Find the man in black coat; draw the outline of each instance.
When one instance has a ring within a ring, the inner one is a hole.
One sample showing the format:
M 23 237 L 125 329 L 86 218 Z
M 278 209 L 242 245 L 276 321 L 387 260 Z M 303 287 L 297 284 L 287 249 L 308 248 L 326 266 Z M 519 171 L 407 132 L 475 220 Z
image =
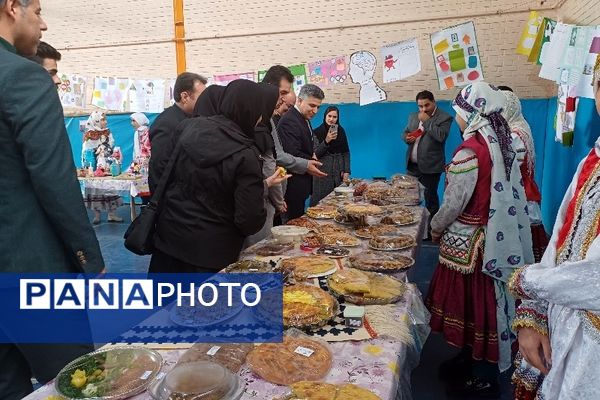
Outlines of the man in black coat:
M 47 71 L 39 65 L 23 57 L 35 55 L 41 34 L 47 27 L 40 15 L 40 0 L 0 0 L 0 100 L 0 163 L 2 170 L 0 179 L 0 273 L 100 273 L 105 267 L 98 242 L 84 206 L 59 98 L 54 84 Z M 31 345 L 0 343 L 0 400 L 19 400 L 32 391 L 31 378 L 33 374 L 42 383 L 54 378 L 63 366 L 77 357 L 93 350 L 93 345 L 53 345 L 45 344 Z M 4 327 L 0 316 L 0 329 L 10 337 L 12 326 Z M 75 329 L 71 327 L 58 327 L 54 329 Z
M 317 85 L 307 84 L 302 87 L 298 96 L 297 104 L 288 111 L 281 119 L 277 128 L 284 150 L 293 156 L 308 159 L 316 158 L 312 130 L 309 122 L 318 111 L 324 97 L 323 91 Z M 305 203 L 312 191 L 312 175 L 306 174 L 294 174 L 288 182 L 285 197 L 288 209 L 285 216 L 286 220 L 297 218 L 304 214 Z
M 200 75 L 188 72 L 184 72 L 177 77 L 174 87 L 174 96 L 175 104 L 162 112 L 156 119 L 150 128 L 149 136 L 152 148 L 151 155 L 149 162 L 149 187 L 151 192 L 154 192 L 160 180 L 161 175 L 165 168 L 174 149 L 173 138 L 173 134 L 180 123 L 187 118 L 191 117 L 197 100 L 206 87 L 207 80 Z
M 417 94 L 416 99 L 419 111 L 411 114 L 406 128 L 403 133 L 403 139 L 408 145 L 406 160 L 408 174 L 416 177 L 425 188 L 425 202 L 431 218 L 435 215 L 439 209 L 438 187 L 441 175 L 445 167 L 445 143 L 449 134 L 453 118 L 449 114 L 438 108 L 432 92 L 423 91 Z

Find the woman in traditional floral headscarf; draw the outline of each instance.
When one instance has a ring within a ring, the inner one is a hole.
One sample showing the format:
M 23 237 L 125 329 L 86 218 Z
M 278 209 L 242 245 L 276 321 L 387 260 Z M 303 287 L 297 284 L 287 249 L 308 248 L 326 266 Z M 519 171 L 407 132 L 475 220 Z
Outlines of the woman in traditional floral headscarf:
M 540 261 L 548 244 L 549 238 L 542 223 L 540 206 L 541 200 L 541 193 L 535 181 L 535 166 L 536 158 L 532 132 L 530 126 L 522 114 L 521 103 L 518 97 L 510 90 L 503 91 L 507 98 L 507 102 L 502 115 L 507 121 L 511 129 L 513 142 L 512 143 L 517 155 L 517 160 L 520 166 L 521 174 L 523 178 L 526 197 L 528 202 L 528 208 L 532 234 L 532 240 L 534 256 L 536 262 Z
M 427 302 L 432 315 L 430 323 L 432 330 L 443 334 L 447 342 L 462 349 L 460 355 L 442 365 L 440 374 L 454 384 L 448 389 L 456 395 L 495 395 L 499 393 L 498 374 L 511 366 L 511 345 L 515 338 L 510 328 L 515 306 L 514 301 L 507 293 L 505 285 L 513 269 L 533 260 L 527 205 L 516 153 L 511 145 L 511 130 L 501 114 L 506 101 L 505 95 L 494 87 L 481 81 L 462 89 L 453 104 L 464 141 L 457 149 L 447 169 L 447 185 L 442 206 L 431 222 L 433 241 L 440 241 L 440 261 L 432 280 Z
M 86 131 L 83 138 L 82 152 L 82 156 L 84 163 L 89 163 L 90 153 L 98 156 L 107 157 L 111 155 L 114 144 L 114 139 L 109 129 L 107 129 L 107 123 L 105 114 L 99 111 L 93 111 L 86 123 Z M 94 214 L 93 224 L 100 224 L 101 211 L 108 211 L 108 222 L 121 222 L 124 220 L 115 214 L 116 209 L 123 204 L 122 200 L 119 195 L 108 190 L 86 188 L 84 195 L 84 202 L 87 208 L 92 210 Z M 98 154 L 100 149 L 102 154 Z

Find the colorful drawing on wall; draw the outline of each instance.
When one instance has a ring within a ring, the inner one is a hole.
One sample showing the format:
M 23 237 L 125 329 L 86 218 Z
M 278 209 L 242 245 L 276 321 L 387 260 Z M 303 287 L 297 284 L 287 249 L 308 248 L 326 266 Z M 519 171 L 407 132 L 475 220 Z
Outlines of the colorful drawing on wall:
M 548 18 L 544 18 L 541 24 L 535 41 L 528 59 L 529 62 L 536 63 L 539 65 L 541 65 L 542 54 L 549 45 L 552 35 L 556 27 L 557 22 Z
M 154 80 L 133 80 L 130 85 L 128 93 L 129 99 L 129 107 L 128 111 L 133 112 L 159 113 L 164 110 L 165 88 L 165 81 L 160 79 L 156 79 Z
M 244 79 L 252 81 L 255 81 L 255 72 L 247 72 L 245 73 L 224 74 L 222 75 L 214 75 L 213 79 L 213 83 L 222 86 L 226 86 L 234 80 L 240 79 Z
M 434 57 L 434 61 L 438 78 L 438 82 L 441 90 L 446 90 L 467 85 L 483 79 L 483 73 L 476 36 L 475 26 L 473 22 L 468 22 L 463 24 L 447 28 L 430 36 Z
M 348 65 L 345 56 L 341 56 L 330 59 L 307 63 L 308 71 L 308 82 L 322 87 L 326 87 L 345 82 L 348 75 Z
M 529 56 L 534 46 L 541 23 L 542 25 L 543 17 L 536 11 L 531 11 L 527 22 L 523 31 L 517 47 L 516 52 L 518 54 Z
M 374 81 L 374 75 L 376 70 L 377 62 L 375 55 L 367 51 L 359 51 L 352 54 L 350 57 L 349 75 L 353 83 L 360 85 L 359 98 L 359 102 L 361 106 L 383 101 L 387 100 L 387 93 Z
M 383 62 L 383 79 L 384 83 L 388 83 L 398 81 L 409 77 L 415 75 L 421 71 L 421 65 L 420 54 L 417 39 L 413 38 L 402 42 L 386 45 L 381 48 L 381 55 Z
M 126 111 L 127 105 L 127 94 L 130 83 L 129 79 L 125 78 L 110 78 L 96 77 L 94 80 L 94 88 L 92 100 L 92 105 L 96 106 L 103 109 L 122 112 Z
M 85 77 L 78 75 L 61 74 L 60 77 L 61 82 L 58 86 L 58 93 L 63 107 L 85 108 L 86 104 L 86 93 L 87 81 Z

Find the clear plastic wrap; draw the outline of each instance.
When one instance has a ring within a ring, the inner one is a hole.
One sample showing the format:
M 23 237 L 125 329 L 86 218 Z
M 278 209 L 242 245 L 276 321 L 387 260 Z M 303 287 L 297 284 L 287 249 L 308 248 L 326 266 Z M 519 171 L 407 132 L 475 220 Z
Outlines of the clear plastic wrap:
M 255 245 L 247 249 L 242 253 L 247 254 L 257 254 L 255 255 L 266 257 L 282 255 L 291 250 L 293 250 L 294 246 L 293 243 L 283 243 L 276 240 L 267 240 L 258 243 Z
M 372 251 L 367 251 L 350 256 L 349 261 L 350 265 L 354 268 L 367 271 L 378 272 L 386 272 L 390 273 L 395 272 L 405 271 L 414 265 L 415 261 L 410 257 L 402 255 Z
M 208 361 L 196 361 L 188 363 L 176 365 L 164 378 L 154 383 L 150 388 L 149 393 L 152 398 L 156 400 L 237 400 L 243 395 L 244 389 L 244 385 L 240 378 L 219 364 Z
M 186 364 L 198 361 L 210 361 L 218 364 L 226 368 L 233 373 L 237 373 L 246 360 L 247 354 L 253 349 L 254 345 L 243 343 L 238 344 L 220 343 L 196 343 L 182 355 L 178 361 L 177 365 Z
M 324 245 L 334 246 L 349 247 L 355 247 L 360 245 L 360 240 L 356 237 L 348 233 L 344 232 L 330 232 L 332 233 L 321 234 L 321 243 Z
M 411 235 L 401 234 L 396 236 L 387 236 L 385 235 L 377 236 L 369 240 L 369 247 L 375 250 L 386 251 L 395 251 L 415 247 L 417 244 L 415 240 Z
M 339 271 L 332 275 L 328 279 L 328 286 L 332 293 L 350 303 L 361 305 L 369 305 L 376 304 L 383 305 L 397 302 L 402 298 L 407 289 L 405 283 L 386 275 L 378 273 L 358 270 L 356 269 L 349 268 Z
M 316 286 L 304 284 L 289 285 L 283 289 L 283 323 L 285 327 L 290 327 L 302 329 L 314 329 L 323 326 L 329 321 L 333 319 L 339 310 L 339 303 L 331 294 Z
M 303 227 L 312 230 L 320 225 L 318 223 L 311 219 L 303 216 L 302 217 L 296 218 L 288 221 L 286 224 L 287 225 Z
M 252 372 L 269 382 L 282 385 L 290 385 L 296 382 L 308 380 L 313 381 L 322 380 L 328 373 L 331 368 L 333 356 L 328 344 L 324 341 L 312 338 L 297 330 L 288 330 L 285 335 L 282 343 L 266 343 L 254 348 L 247 356 L 247 363 Z
M 333 259 L 342 258 L 346 257 L 350 255 L 350 251 L 345 248 L 337 246 L 330 246 L 326 245 L 316 249 L 314 254 L 328 257 Z

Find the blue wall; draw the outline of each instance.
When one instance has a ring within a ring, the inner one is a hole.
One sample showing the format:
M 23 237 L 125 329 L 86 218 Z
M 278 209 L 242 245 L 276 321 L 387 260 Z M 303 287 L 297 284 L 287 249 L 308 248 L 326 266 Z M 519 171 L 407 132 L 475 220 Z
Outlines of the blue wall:
M 542 190 L 542 211 L 545 224 L 548 230 L 552 228 L 555 216 L 565 191 L 580 160 L 589 152 L 600 132 L 600 119 L 596 113 L 594 100 L 584 99 L 580 101 L 576 124 L 575 143 L 572 148 L 566 148 L 554 141 L 554 117 L 556 110 L 556 98 L 526 100 L 522 102 L 524 115 L 532 127 L 537 154 L 536 179 Z M 362 107 L 355 104 L 339 104 L 341 124 L 347 132 L 352 156 L 352 175 L 357 177 L 390 176 L 396 173 L 406 171 L 405 157 L 407 146 L 402 140 L 401 136 L 410 113 L 416 110 L 415 104 L 411 102 L 402 103 L 380 103 Z M 133 132 L 128 115 L 110 115 L 108 119 L 108 126 L 112 132 L 116 143 L 123 151 L 125 167 L 131 162 L 133 146 Z M 79 120 L 85 120 L 85 117 L 65 119 L 76 163 L 80 164 L 82 135 L 79 129 Z M 453 124 L 446 148 L 447 161 L 462 140 L 457 125 Z M 317 127 L 323 119 L 324 105 L 313 121 L 313 126 Z M 448 101 L 440 101 L 439 106 L 454 116 Z M 157 114 L 146 114 L 152 123 Z M 440 196 L 443 191 L 443 178 L 440 187 Z

